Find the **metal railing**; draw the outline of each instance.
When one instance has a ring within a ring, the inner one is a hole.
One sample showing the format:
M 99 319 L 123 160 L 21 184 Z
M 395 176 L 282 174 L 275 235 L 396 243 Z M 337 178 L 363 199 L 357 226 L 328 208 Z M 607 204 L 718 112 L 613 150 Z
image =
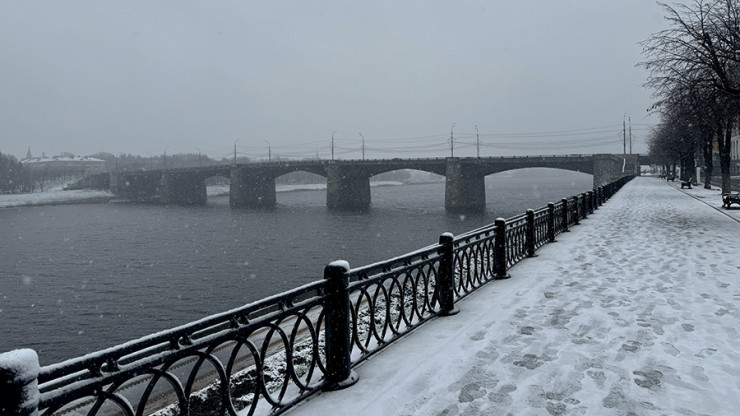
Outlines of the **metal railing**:
M 459 235 L 441 234 L 439 243 L 389 260 L 353 269 L 345 262 L 330 263 L 325 269 L 324 279 L 241 307 L 114 347 L 60 363 L 38 368 L 38 358 L 33 350 L 17 350 L 0 355 L 0 415 L 63 414 L 194 415 L 280 414 L 319 390 L 349 387 L 358 380 L 352 368 L 432 318 L 457 313 L 455 303 L 490 281 L 509 277 L 508 269 L 563 233 L 595 210 L 633 177 L 626 177 L 602 187 L 509 219 L 497 219 L 494 224 Z

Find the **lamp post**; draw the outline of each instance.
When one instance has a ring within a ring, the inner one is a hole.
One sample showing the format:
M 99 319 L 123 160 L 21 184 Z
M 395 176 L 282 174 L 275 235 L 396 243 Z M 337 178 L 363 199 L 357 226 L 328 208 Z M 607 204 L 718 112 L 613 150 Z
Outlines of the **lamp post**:
M 362 139 L 362 144 L 361 148 L 362 156 L 362 160 L 365 160 L 365 139 L 362 133 L 360 131 L 359 134 Z
M 234 141 L 234 148 L 233 163 L 236 164 L 237 160 L 237 142 L 240 140 L 238 139 Z
M 194 148 L 198 151 L 198 166 L 200 167 L 202 166 L 201 155 L 201 150 L 197 147 Z
M 453 122 L 450 129 L 450 143 L 451 157 L 454 157 L 454 140 L 453 129 L 456 124 L 456 123 Z
M 475 125 L 476 135 L 476 144 L 477 154 L 477 158 L 480 158 L 480 147 L 479 132 L 478 127 L 479 126 Z
M 334 130 L 332 133 L 331 140 L 331 160 L 334 160 L 334 135 L 337 131 L 338 130 Z
M 265 139 L 265 142 L 268 146 L 268 162 L 271 162 L 271 148 L 270 143 L 269 141 Z

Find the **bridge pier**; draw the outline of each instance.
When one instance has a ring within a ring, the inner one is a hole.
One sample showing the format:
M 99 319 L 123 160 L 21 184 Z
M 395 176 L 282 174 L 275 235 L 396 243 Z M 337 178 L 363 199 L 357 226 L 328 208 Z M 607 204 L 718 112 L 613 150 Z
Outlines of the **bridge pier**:
M 145 201 L 153 199 L 160 194 L 161 182 L 162 182 L 160 173 L 140 172 L 121 174 L 113 172 L 110 178 L 110 189 L 113 194 L 125 199 L 137 201 Z
M 335 164 L 329 164 L 327 167 L 327 208 L 335 210 L 344 210 L 359 211 L 369 209 L 371 202 L 370 175 L 362 169 L 342 166 Z
M 445 205 L 446 211 L 453 213 L 463 213 L 480 212 L 485 211 L 486 204 L 485 185 L 485 176 L 476 165 L 462 164 L 459 159 L 453 158 L 448 158 L 446 166 L 445 197 Z
M 205 205 L 207 202 L 207 195 L 205 181 L 196 174 L 181 172 L 174 173 L 172 172 L 163 172 L 161 179 L 161 203 L 169 205 Z
M 236 208 L 274 208 L 276 204 L 275 178 L 270 175 L 265 175 L 258 171 L 244 169 L 238 166 L 232 166 L 230 178 L 230 206 Z

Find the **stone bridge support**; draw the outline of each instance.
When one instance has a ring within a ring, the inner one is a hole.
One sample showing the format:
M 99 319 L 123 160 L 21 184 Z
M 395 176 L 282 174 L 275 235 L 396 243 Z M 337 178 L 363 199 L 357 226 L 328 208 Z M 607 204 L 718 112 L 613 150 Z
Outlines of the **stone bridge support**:
M 485 176 L 476 165 L 466 164 L 461 163 L 460 159 L 452 158 L 447 159 L 445 190 L 445 205 L 446 211 L 453 213 L 470 212 L 480 212 L 485 211 L 486 204 L 485 185 Z
M 142 201 L 151 200 L 160 195 L 161 182 L 161 175 L 157 172 L 141 172 L 121 174 L 113 172 L 110 178 L 110 189 L 113 194 L 125 199 L 137 201 Z
M 207 195 L 205 182 L 203 178 L 198 175 L 193 173 L 181 172 L 174 173 L 170 172 L 163 172 L 161 180 L 161 203 L 168 205 L 205 205 L 207 202 Z
M 237 208 L 273 208 L 276 204 L 275 178 L 260 171 L 232 165 L 230 177 L 230 206 Z
M 369 209 L 371 202 L 370 177 L 370 173 L 357 167 L 347 166 L 332 163 L 327 166 L 327 208 L 335 210 L 365 210 Z

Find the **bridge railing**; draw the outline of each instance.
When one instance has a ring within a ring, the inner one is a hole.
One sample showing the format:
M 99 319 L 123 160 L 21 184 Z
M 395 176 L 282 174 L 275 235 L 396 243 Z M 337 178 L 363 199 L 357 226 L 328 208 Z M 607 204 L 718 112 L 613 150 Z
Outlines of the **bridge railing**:
M 599 188 L 508 219 L 497 219 L 495 223 L 454 237 L 450 233 L 441 234 L 439 243 L 389 260 L 353 269 L 345 262 L 336 262 L 327 266 L 322 280 L 222 313 L 75 359 L 39 368 L 37 355 L 31 350 L 16 350 L 0 355 L 0 415 L 62 414 L 79 413 L 99 415 L 280 414 L 319 390 L 348 387 L 358 380 L 352 368 L 432 318 L 457 313 L 455 303 L 490 281 L 508 278 L 510 268 L 576 224 L 617 192 L 631 177 L 627 177 Z

